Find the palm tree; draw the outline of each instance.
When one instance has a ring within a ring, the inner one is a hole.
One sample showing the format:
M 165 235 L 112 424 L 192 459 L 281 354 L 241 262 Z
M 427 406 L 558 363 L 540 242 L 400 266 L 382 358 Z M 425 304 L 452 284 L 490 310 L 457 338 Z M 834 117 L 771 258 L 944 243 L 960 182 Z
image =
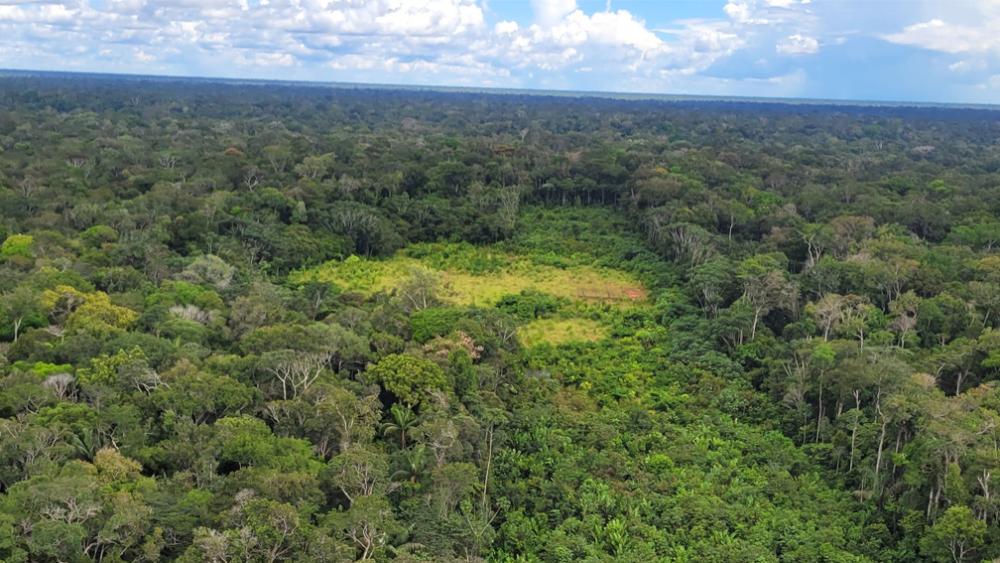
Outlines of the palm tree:
M 398 433 L 400 437 L 400 449 L 405 449 L 406 445 L 407 433 L 418 423 L 418 416 L 408 407 L 403 406 L 397 403 L 391 406 L 390 411 L 392 420 L 383 424 L 382 429 L 383 436 L 393 433 Z
M 415 483 L 422 473 L 427 464 L 428 458 L 428 449 L 422 444 L 418 444 L 403 453 L 402 462 L 403 467 L 392 475 L 391 479 L 403 478 Z

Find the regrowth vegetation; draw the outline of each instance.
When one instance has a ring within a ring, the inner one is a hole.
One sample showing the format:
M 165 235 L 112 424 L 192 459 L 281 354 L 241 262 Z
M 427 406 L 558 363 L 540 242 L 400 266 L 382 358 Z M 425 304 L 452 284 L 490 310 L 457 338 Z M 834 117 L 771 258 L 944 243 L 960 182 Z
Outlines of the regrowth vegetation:
M 710 102 L 656 102 L 52 76 L 0 78 L 0 560 L 10 562 L 300 562 L 365 561 L 971 562 L 1000 558 L 1000 148 L 1000 120 L 991 111 Z
M 493 306 L 505 296 L 526 291 L 536 291 L 571 300 L 625 306 L 643 302 L 647 297 L 647 290 L 635 277 L 613 269 L 596 267 L 589 264 L 553 265 L 546 263 L 543 256 L 539 260 L 489 247 L 473 247 L 469 245 L 425 244 L 405 248 L 392 258 L 381 260 L 367 260 L 352 256 L 292 274 L 289 278 L 295 283 L 318 282 L 331 283 L 341 288 L 368 296 L 381 292 L 406 292 L 420 285 L 432 286 L 440 299 L 451 304 Z

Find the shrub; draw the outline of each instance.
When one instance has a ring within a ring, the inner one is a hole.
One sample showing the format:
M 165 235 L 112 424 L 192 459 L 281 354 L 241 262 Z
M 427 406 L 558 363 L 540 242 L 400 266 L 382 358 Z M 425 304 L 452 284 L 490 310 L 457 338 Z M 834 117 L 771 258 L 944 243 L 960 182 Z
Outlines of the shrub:
M 456 324 L 463 316 L 463 310 L 445 307 L 432 307 L 414 312 L 410 318 L 410 322 L 413 339 L 420 343 L 425 343 L 433 338 L 446 335 L 452 332 Z
M 506 313 L 520 320 L 526 321 L 550 316 L 559 310 L 568 300 L 535 290 L 527 289 L 517 294 L 505 295 L 497 304 L 497 308 Z

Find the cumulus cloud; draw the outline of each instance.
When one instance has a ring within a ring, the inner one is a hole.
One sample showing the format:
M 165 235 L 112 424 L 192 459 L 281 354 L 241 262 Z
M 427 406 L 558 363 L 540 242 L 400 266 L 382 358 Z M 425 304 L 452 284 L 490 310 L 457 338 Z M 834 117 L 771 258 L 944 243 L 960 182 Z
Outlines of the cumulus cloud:
M 953 54 L 971 53 L 975 54 L 1000 53 L 1000 36 L 997 32 L 1000 19 L 994 20 L 986 24 L 970 25 L 951 23 L 936 18 L 927 21 L 907 26 L 895 33 L 886 34 L 882 37 L 890 42 Z
M 894 30 L 878 35 L 882 40 L 901 46 L 909 47 L 930 53 L 938 64 L 944 65 L 950 75 L 948 79 L 953 80 L 952 89 L 960 92 L 957 96 L 970 101 L 997 103 L 997 78 L 1000 74 L 1000 36 L 997 32 L 1000 27 L 1000 0 L 953 0 L 948 3 L 935 4 L 929 0 L 921 0 L 922 7 L 914 21 L 901 26 Z
M 499 22 L 494 28 L 496 36 L 487 40 L 488 49 L 502 64 L 517 69 L 536 68 L 547 71 L 570 70 L 586 74 L 598 67 L 613 83 L 610 88 L 623 88 L 635 78 L 651 79 L 665 73 L 690 75 L 708 68 L 714 62 L 729 55 L 742 45 L 739 35 L 731 30 L 726 21 L 686 21 L 665 29 L 653 29 L 641 18 L 626 10 L 608 10 L 586 13 L 571 2 L 535 2 L 536 22 L 525 27 L 509 21 Z
M 819 43 L 817 39 L 800 34 L 793 34 L 779 41 L 776 46 L 776 51 L 781 54 L 788 55 L 799 55 L 814 54 L 819 51 Z
M 741 24 L 760 25 L 778 25 L 792 21 L 798 21 L 809 13 L 810 0 L 729 0 L 723 8 L 725 13 L 734 21 Z
M 262 69 L 326 69 L 344 72 L 357 71 L 362 78 L 377 72 L 384 76 L 418 73 L 417 82 L 429 75 L 455 77 L 461 81 L 473 81 L 477 75 L 487 80 L 540 71 L 585 72 L 594 68 L 608 68 L 613 80 L 625 79 L 623 75 L 652 76 L 662 73 L 694 74 L 741 47 L 742 39 L 729 20 L 680 22 L 664 30 L 652 30 L 643 19 L 626 10 L 585 11 L 573 0 L 532 0 L 533 21 L 502 20 L 488 26 L 486 5 L 482 0 L 194 0 L 49 0 L 38 2 L 0 5 L 0 28 L 18 41 L 36 46 L 54 62 L 69 44 L 91 44 L 103 64 L 113 59 L 118 67 L 146 71 L 181 71 L 192 63 L 213 67 L 258 67 Z
M 558 22 L 563 18 L 577 9 L 577 5 L 575 0 L 531 0 L 531 4 L 535 15 L 536 22 L 542 25 L 550 25 Z
M 861 37 L 947 55 L 942 69 L 972 79 L 1000 74 L 996 61 L 1000 56 L 1000 0 L 951 0 L 947 6 L 936 0 L 912 0 L 907 10 L 892 10 L 877 2 L 862 12 L 856 3 L 800 0 L 729 0 L 696 19 L 669 19 L 671 9 L 649 3 L 628 11 L 606 3 L 579 5 L 576 0 L 529 0 L 529 13 L 500 17 L 487 0 L 0 0 L 0 67 L 56 68 L 175 74 L 195 74 L 362 81 L 677 91 L 756 93 L 767 88 L 794 95 L 808 80 L 819 59 Z

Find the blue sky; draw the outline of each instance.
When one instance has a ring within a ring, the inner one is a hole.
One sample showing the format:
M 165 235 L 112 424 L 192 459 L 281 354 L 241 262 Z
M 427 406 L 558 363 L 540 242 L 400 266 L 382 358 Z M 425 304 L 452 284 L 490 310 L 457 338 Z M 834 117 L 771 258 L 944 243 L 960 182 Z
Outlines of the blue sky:
M 9 68 L 307 80 L 693 94 L 953 102 L 1000 103 L 1000 0 L 332 0 L 0 0 L 0 67 Z

